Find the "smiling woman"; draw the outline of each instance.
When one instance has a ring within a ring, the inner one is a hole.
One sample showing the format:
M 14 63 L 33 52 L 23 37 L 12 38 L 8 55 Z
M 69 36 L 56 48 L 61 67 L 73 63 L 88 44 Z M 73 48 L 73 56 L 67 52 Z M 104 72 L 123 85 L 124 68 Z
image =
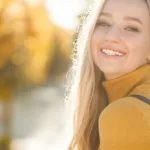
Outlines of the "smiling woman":
M 92 51 L 95 62 L 100 69 L 104 72 L 107 79 L 112 79 L 125 74 L 133 70 L 139 66 L 147 63 L 147 59 L 143 59 L 150 53 L 149 46 L 150 48 L 149 40 L 150 42 L 150 25 L 149 12 L 147 8 L 147 4 L 143 2 L 137 2 L 136 1 L 137 5 L 135 5 L 135 1 L 133 0 L 129 3 L 126 1 L 122 1 L 114 3 L 114 1 L 110 0 L 105 6 L 102 13 L 100 15 L 93 35 L 92 42 Z M 116 57 L 116 53 L 114 51 L 123 53 L 120 57 Z M 95 50 L 100 47 L 101 51 Z M 104 53 L 98 53 L 102 51 Z
M 84 24 L 78 38 L 74 52 L 72 69 L 70 73 L 70 92 L 68 96 L 68 99 L 73 102 L 74 110 L 74 127 L 72 139 L 68 149 L 71 150 L 140 150 L 150 150 L 150 108 L 149 104 L 150 100 L 150 25 L 150 15 L 149 11 L 150 1 L 148 0 L 96 0 L 91 11 Z

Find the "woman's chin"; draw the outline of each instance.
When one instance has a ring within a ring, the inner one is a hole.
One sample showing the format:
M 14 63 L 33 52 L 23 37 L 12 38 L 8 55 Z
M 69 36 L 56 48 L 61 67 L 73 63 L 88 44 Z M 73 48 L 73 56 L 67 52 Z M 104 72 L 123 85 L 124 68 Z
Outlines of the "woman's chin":
M 105 72 L 110 73 L 121 72 L 122 68 L 122 66 L 118 65 L 111 65 L 107 66 L 99 67 L 102 72 L 107 73 Z
M 104 74 L 106 78 L 111 79 L 117 78 L 118 77 L 124 74 L 125 73 L 121 72 L 121 68 L 114 68 L 113 67 L 109 68 L 101 69 Z

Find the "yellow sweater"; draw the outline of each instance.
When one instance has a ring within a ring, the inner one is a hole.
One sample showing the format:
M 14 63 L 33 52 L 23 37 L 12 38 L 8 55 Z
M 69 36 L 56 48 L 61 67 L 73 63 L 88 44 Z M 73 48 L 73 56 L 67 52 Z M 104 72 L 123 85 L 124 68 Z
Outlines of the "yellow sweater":
M 150 150 L 150 105 L 136 98 L 129 96 L 132 94 L 138 94 L 150 99 L 150 64 L 146 64 L 127 74 L 115 79 L 109 80 L 105 80 L 102 84 L 106 91 L 108 98 L 109 104 L 102 112 L 99 118 L 99 125 L 100 145 L 99 150 Z

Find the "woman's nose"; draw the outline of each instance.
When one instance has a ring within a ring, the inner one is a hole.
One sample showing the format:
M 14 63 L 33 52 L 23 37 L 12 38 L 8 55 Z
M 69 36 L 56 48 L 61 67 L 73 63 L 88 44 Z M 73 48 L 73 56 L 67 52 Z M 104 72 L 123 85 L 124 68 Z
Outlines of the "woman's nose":
M 108 42 L 112 42 L 119 43 L 121 40 L 121 33 L 119 28 L 115 26 L 113 27 L 106 33 L 105 40 L 110 41 Z

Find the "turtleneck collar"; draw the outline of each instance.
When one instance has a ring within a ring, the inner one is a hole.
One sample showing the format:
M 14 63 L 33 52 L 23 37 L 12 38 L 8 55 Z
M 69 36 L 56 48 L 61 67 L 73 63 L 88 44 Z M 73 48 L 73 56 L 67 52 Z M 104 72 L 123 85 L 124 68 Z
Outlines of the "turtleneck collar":
M 124 97 L 130 95 L 133 90 L 135 90 L 136 87 L 144 83 L 149 80 L 149 87 L 150 85 L 150 64 L 146 64 L 144 65 L 139 67 L 131 72 L 128 73 L 124 75 L 114 79 L 109 80 L 105 80 L 102 82 L 102 86 L 103 86 L 107 94 L 109 103 L 110 103 L 116 100 Z

